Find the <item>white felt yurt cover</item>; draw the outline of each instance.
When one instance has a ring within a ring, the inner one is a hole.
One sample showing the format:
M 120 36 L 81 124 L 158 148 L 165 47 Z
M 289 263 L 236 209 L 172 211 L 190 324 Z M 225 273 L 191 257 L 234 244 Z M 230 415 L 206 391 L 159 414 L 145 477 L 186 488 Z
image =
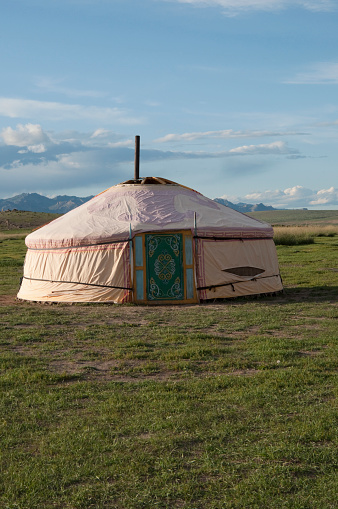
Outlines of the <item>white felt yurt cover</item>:
M 196 213 L 197 233 L 203 235 L 215 235 L 223 237 L 273 237 L 273 231 L 271 226 L 249 217 L 210 199 L 193 190 L 177 185 L 165 185 L 151 184 L 145 185 L 122 184 L 111 187 L 87 202 L 27 236 L 26 244 L 29 249 L 79 246 L 119 240 L 125 240 L 129 238 L 130 226 L 133 234 L 143 232 L 194 229 L 194 214 Z
M 255 265 L 264 263 L 265 280 L 261 290 L 256 284 L 256 290 L 247 287 L 248 277 L 243 282 L 244 294 L 270 292 L 282 290 L 273 239 L 273 229 L 268 225 L 220 204 L 191 189 L 166 181 L 161 186 L 155 179 L 149 178 L 150 183 L 138 184 L 126 183 L 113 186 L 82 205 L 28 235 L 26 241 L 28 251 L 26 256 L 23 281 L 17 297 L 29 300 L 78 301 L 105 301 L 122 302 L 135 300 L 133 296 L 130 249 L 130 239 L 141 233 L 189 231 L 197 239 L 200 262 L 196 270 L 196 286 L 201 285 L 201 298 L 211 298 L 206 287 L 217 281 L 217 297 L 227 296 L 221 290 L 222 280 L 231 281 L 234 275 L 226 274 L 222 268 L 224 249 L 243 259 L 243 263 Z M 224 242 L 206 245 L 208 239 L 229 240 L 225 249 Z M 237 239 L 246 239 L 245 247 L 233 244 Z M 254 249 L 250 248 L 249 240 L 256 241 Z M 263 242 L 261 253 L 258 242 Z

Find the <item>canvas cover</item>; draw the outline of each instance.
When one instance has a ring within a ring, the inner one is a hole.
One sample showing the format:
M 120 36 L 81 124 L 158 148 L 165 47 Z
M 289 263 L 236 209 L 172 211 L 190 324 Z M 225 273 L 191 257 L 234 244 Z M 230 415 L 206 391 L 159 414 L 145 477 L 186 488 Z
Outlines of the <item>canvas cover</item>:
M 24 278 L 18 296 L 23 299 L 36 301 L 73 302 L 101 302 L 106 301 L 120 303 L 129 301 L 131 284 L 130 273 L 129 247 L 127 243 L 116 243 L 106 246 L 92 246 L 88 248 L 37 250 L 28 250 L 26 255 L 24 269 Z
M 282 284 L 280 276 L 276 251 L 273 239 L 250 239 L 242 240 L 236 239 L 217 241 L 202 239 L 198 244 L 197 270 L 200 299 L 204 300 L 220 298 L 232 298 L 245 295 L 266 293 L 270 293 L 282 290 Z
M 141 185 L 121 184 L 110 188 L 86 203 L 27 236 L 26 243 L 28 249 L 25 261 L 24 276 L 18 297 L 26 300 L 78 302 L 112 302 L 121 303 L 135 300 L 131 250 L 131 239 L 137 234 L 189 231 L 194 238 L 196 286 L 199 299 L 210 299 L 260 293 L 274 292 L 282 289 L 275 247 L 272 239 L 273 231 L 270 226 L 215 202 L 192 190 L 175 184 L 164 185 L 150 184 Z
M 121 184 L 110 188 L 84 204 L 27 236 L 26 241 L 27 248 L 51 248 L 81 246 L 128 239 L 130 227 L 133 235 L 144 232 L 194 229 L 194 214 L 196 214 L 197 233 L 202 236 L 241 237 L 272 237 L 273 233 L 272 228 L 268 225 L 215 202 L 197 192 L 178 185 L 145 185 Z

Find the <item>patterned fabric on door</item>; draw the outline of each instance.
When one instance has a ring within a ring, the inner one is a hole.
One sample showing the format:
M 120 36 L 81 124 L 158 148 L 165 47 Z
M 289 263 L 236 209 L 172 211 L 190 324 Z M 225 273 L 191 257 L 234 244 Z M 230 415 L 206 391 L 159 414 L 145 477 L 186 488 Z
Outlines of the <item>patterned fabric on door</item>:
M 146 239 L 147 279 L 147 300 L 184 300 L 183 259 L 182 234 L 147 234 Z

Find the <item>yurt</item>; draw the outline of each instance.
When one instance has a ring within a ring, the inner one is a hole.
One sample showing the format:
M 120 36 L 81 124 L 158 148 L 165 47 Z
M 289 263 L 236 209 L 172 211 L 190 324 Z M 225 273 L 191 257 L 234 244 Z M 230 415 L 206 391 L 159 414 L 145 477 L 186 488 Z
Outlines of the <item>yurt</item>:
M 26 239 L 27 252 L 24 267 L 24 272 L 18 298 L 33 301 L 70 302 L 99 302 L 153 304 L 178 304 L 195 303 L 207 300 L 279 292 L 282 287 L 273 235 L 273 227 L 218 203 L 189 188 L 159 177 L 139 178 L 135 170 L 135 179 L 111 187 L 80 206 L 28 235 Z

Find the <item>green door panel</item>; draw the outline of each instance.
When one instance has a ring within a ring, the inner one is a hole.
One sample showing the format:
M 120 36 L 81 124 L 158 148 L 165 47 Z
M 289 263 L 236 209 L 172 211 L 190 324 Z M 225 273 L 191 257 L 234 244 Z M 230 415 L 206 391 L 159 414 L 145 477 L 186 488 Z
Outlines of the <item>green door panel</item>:
M 147 300 L 184 300 L 183 258 L 182 234 L 146 234 L 146 259 L 147 281 Z

